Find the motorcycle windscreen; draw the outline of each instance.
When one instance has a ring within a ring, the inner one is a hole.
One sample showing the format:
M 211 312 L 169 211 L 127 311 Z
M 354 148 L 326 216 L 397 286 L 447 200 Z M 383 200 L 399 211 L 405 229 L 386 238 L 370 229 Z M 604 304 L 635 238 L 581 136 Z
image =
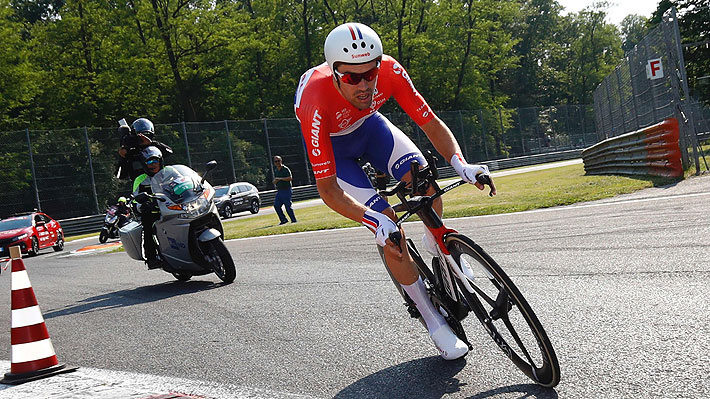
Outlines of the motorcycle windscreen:
M 202 187 L 199 183 L 200 179 L 198 175 L 191 169 L 183 165 L 177 165 L 173 166 L 167 166 L 152 178 L 151 187 L 154 193 L 162 193 L 166 196 L 173 202 L 177 204 L 189 202 L 199 197 L 202 193 Z

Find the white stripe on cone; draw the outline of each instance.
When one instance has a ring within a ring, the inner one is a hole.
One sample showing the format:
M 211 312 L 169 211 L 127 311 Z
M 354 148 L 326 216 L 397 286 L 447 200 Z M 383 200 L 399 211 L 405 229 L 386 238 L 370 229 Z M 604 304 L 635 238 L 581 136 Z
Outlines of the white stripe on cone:
M 22 344 L 18 344 L 12 345 L 11 359 L 12 363 L 19 363 L 43 359 L 56 355 L 50 339 L 49 338 L 43 340 Z
M 31 288 L 30 281 L 26 269 L 21 271 L 16 271 L 11 273 L 12 277 L 11 278 L 11 284 L 12 290 L 18 290 L 27 288 Z
M 13 309 L 11 313 L 11 327 L 13 328 L 24 327 L 42 323 L 44 323 L 44 320 L 38 305 L 20 309 Z

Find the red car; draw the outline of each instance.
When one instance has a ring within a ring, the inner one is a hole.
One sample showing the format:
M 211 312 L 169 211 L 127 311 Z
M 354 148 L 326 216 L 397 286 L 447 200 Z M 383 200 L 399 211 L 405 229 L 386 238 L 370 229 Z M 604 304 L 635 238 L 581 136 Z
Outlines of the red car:
M 9 218 L 0 220 L 0 258 L 4 258 L 9 257 L 9 247 L 19 245 L 21 249 L 22 253 L 27 253 L 31 255 L 37 255 L 41 249 L 52 247 L 56 251 L 62 251 L 64 247 L 64 238 L 62 229 L 59 223 L 42 212 L 29 212 L 31 213 L 19 214 Z

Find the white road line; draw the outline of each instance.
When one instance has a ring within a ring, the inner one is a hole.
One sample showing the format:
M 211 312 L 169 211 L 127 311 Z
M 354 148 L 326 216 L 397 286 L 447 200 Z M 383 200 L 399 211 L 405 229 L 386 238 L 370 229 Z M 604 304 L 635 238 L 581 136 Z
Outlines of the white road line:
M 196 396 L 200 398 L 217 399 L 314 399 L 314 397 L 247 387 L 184 379 L 164 377 L 160 376 L 80 367 L 77 371 L 58 375 L 18 385 L 10 385 L 0 384 L 0 399 L 72 398 L 77 399 L 124 399 L 129 398 L 136 399 L 173 393 Z M 10 367 L 10 361 L 0 361 L 0 367 L 9 371 Z

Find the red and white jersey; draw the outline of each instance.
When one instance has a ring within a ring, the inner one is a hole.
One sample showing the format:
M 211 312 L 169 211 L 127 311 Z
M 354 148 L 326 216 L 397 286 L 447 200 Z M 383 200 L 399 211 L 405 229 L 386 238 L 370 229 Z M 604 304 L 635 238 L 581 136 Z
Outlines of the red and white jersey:
M 336 175 L 335 158 L 329 137 L 349 134 L 361 126 L 364 121 L 373 114 L 392 96 L 407 114 L 420 126 L 434 119 L 434 114 L 424 99 L 415 88 L 408 74 L 400 64 L 391 56 L 383 55 L 373 95 L 373 102 L 368 109 L 360 110 L 347 101 L 337 90 L 333 84 L 332 73 L 327 63 L 311 68 L 301 76 L 295 97 L 294 110 L 301 127 L 316 180 Z

